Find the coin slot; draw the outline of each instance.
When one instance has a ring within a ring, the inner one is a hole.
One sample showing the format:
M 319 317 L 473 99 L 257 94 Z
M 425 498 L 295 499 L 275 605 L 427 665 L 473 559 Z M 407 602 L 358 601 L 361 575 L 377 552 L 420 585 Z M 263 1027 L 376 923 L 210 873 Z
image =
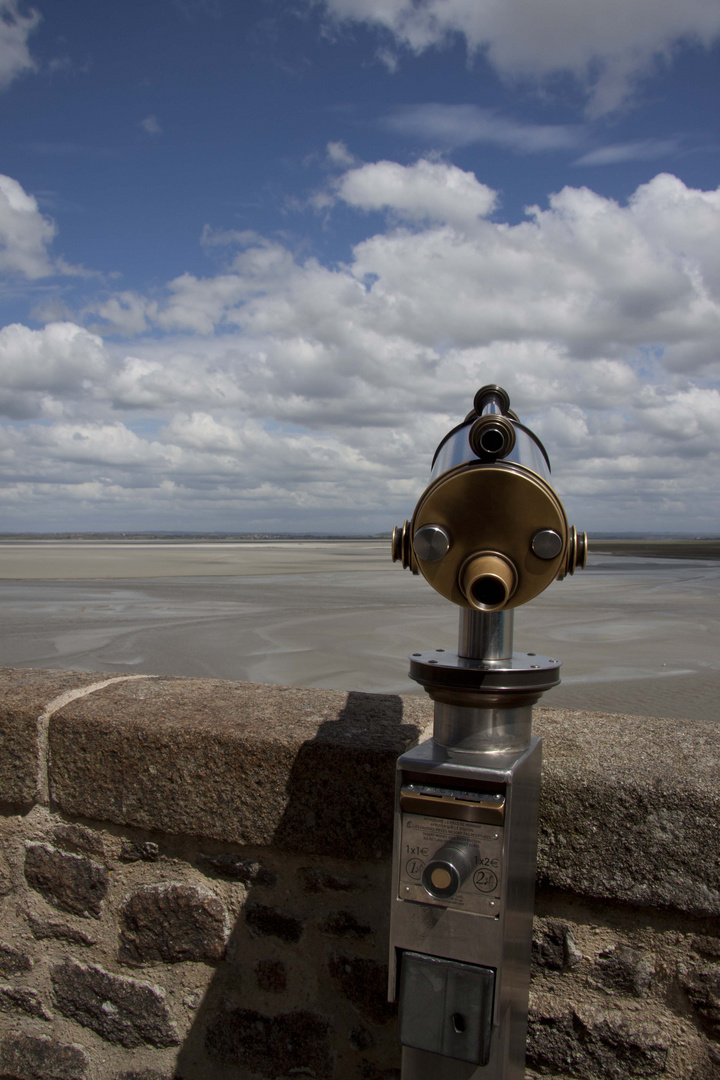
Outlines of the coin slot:
M 453 1014 L 451 1018 L 454 1030 L 456 1033 L 461 1034 L 465 1032 L 466 1028 L 466 1017 L 462 1014 L 457 1012 Z

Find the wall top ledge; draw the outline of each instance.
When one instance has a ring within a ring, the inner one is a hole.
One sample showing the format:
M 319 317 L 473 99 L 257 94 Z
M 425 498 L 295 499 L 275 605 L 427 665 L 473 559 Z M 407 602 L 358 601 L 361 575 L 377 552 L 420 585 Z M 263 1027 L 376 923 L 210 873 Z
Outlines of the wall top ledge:
M 211 837 L 240 844 L 271 845 L 296 851 L 366 859 L 385 857 L 390 843 L 395 758 L 420 739 L 431 714 L 423 698 L 285 687 L 202 679 L 153 678 L 117 683 L 67 705 L 53 716 L 50 727 L 50 794 L 55 803 L 66 813 L 161 831 Z
M 535 732 L 543 737 L 544 764 L 540 819 L 539 876 L 544 883 L 594 897 L 642 905 L 673 908 L 700 916 L 720 915 L 720 735 L 720 724 L 539 708 L 536 715 Z
M 77 690 L 84 694 L 50 711 L 47 768 L 51 801 L 68 815 L 156 831 L 346 858 L 375 859 L 387 857 L 391 843 L 395 757 L 429 734 L 433 706 L 425 697 L 333 691 L 197 679 L 153 677 L 114 681 L 98 688 L 110 675 L 0 668 L 0 801 L 27 802 L 38 759 L 36 720 L 64 691 Z M 535 709 L 535 732 L 544 738 L 544 757 L 538 877 L 542 883 L 593 898 L 681 910 L 698 916 L 720 915 L 720 725 L 555 709 L 548 706 Z
M 48 670 L 0 668 L 0 801 L 10 804 L 27 805 L 35 799 L 38 783 L 38 720 L 52 702 L 65 693 L 96 683 L 101 676 L 94 673 L 68 672 Z

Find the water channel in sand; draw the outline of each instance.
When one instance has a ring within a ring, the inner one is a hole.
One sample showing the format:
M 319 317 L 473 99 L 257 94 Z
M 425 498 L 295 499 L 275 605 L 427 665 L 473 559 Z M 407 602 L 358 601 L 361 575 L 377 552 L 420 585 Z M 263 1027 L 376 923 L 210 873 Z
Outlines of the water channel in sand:
M 406 677 L 409 652 L 456 645 L 457 611 L 422 581 L 390 563 L 387 541 L 344 540 L 205 543 L 85 541 L 0 542 L 0 666 L 43 667 L 89 671 L 183 675 L 389 693 L 423 692 Z M 720 562 L 595 554 L 586 570 L 557 584 L 515 614 L 515 648 L 562 658 L 562 685 L 545 696 L 544 703 L 563 707 L 715 721 L 720 672 Z

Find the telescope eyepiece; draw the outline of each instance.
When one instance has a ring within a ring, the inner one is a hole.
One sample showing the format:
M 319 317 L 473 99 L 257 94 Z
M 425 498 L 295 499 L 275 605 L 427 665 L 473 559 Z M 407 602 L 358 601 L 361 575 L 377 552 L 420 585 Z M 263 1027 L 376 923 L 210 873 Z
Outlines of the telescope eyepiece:
M 500 416 L 496 414 L 486 414 L 481 416 L 473 423 L 468 436 L 471 448 L 481 461 L 490 462 L 507 457 L 514 447 L 516 440 L 514 424 L 504 416 Z

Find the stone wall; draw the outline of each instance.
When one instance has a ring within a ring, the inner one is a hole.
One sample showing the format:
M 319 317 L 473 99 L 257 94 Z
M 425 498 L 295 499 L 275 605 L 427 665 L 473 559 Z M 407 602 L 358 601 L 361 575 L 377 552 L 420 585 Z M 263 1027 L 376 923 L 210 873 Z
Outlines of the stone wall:
M 0 681 L 0 1080 L 279 1080 L 299 1076 L 346 1080 L 389 1080 L 399 1075 L 395 1012 L 385 996 L 394 759 L 427 732 L 432 708 L 426 699 L 217 682 L 5 669 Z M 600 1080 L 633 1076 L 709 1080 L 720 1075 L 720 862 L 718 827 L 720 736 L 714 726 L 539 708 L 535 728 L 544 737 L 544 773 L 527 1076 Z

